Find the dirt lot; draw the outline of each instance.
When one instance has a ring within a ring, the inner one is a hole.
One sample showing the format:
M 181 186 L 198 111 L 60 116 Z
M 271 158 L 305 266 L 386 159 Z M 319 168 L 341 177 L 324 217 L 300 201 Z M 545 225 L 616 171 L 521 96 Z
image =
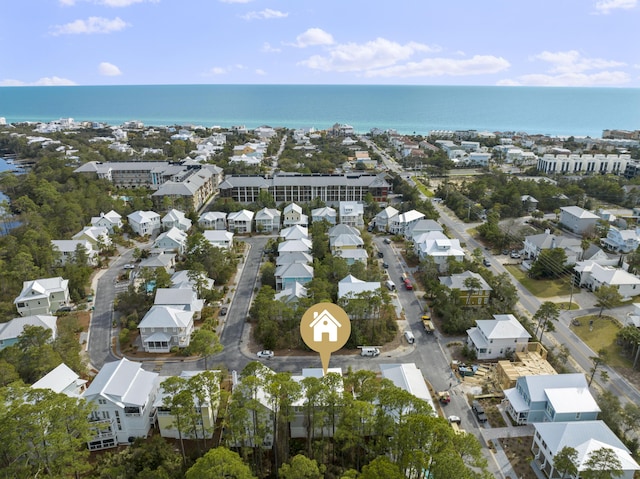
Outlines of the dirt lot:
M 517 479 L 537 479 L 537 477 L 531 468 L 530 463 L 533 458 L 530 448 L 533 441 L 533 437 L 503 438 L 499 440 L 502 447 L 511 463 L 512 466 L 517 475 Z

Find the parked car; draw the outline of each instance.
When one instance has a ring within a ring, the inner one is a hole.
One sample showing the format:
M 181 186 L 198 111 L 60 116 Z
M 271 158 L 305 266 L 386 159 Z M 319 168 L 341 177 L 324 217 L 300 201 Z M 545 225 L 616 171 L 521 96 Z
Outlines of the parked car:
M 126 264 L 122 267 L 127 270 L 135 269 L 135 265 L 131 264 Z
M 448 421 L 453 424 L 454 423 L 459 425 L 460 423 L 461 425 L 461 421 L 460 417 L 452 415 L 448 417 Z
M 222 307 L 220 310 L 219 315 L 221 316 L 225 316 L 227 314 L 228 310 L 228 308 L 226 307 Z
M 484 260 L 483 258 L 483 264 L 486 268 L 487 267 L 491 266 L 491 264 L 489 260 L 485 258 Z
M 480 423 L 484 423 L 487 422 L 487 417 L 485 412 L 483 408 L 477 400 L 472 401 L 472 409 L 475 414 L 477 419 Z
M 384 257 L 384 253 L 381 251 L 380 250 L 377 254 L 378 258 L 382 258 Z
M 505 250 L 502 250 L 502 254 L 505 255 L 509 254 L 509 251 L 507 249 L 503 249 Z
M 382 266 L 384 269 L 388 269 L 389 267 L 390 266 L 386 263 L 384 262 L 383 261 Z
M 274 357 L 274 352 L 270 350 L 262 350 L 257 353 L 257 357 L 261 359 L 270 359 Z
M 517 252 L 511 252 L 510 257 L 514 259 L 518 259 L 522 256 Z

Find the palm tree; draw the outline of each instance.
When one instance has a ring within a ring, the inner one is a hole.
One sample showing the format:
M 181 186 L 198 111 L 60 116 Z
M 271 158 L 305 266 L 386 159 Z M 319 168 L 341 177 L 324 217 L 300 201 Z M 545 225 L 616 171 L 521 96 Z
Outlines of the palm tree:
M 534 336 L 537 340 L 538 332 L 540 330 L 540 336 L 539 340 L 541 344 L 543 333 L 547 330 L 553 330 L 553 325 L 548 321 L 557 321 L 559 316 L 559 311 L 558 306 L 554 303 L 549 301 L 543 302 L 533 318 L 538 324 Z
M 469 305 L 473 293 L 477 290 L 482 286 L 481 282 L 478 278 L 470 276 L 471 277 L 466 278 L 463 283 L 468 292 L 467 298 L 466 305 Z

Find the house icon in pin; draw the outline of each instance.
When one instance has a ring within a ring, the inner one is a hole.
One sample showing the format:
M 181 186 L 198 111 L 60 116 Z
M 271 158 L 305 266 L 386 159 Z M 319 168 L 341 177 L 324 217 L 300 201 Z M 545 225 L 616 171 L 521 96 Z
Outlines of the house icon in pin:
M 314 342 L 323 342 L 323 336 L 327 333 L 329 342 L 337 342 L 337 332 L 341 324 L 325 309 L 319 314 L 314 311 L 314 319 L 309 326 L 309 327 L 313 328 L 313 338 Z

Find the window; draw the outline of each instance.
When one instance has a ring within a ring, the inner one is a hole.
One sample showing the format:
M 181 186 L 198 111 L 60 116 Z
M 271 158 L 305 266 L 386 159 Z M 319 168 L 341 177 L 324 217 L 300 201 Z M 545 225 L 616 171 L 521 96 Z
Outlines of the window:
M 98 404 L 102 405 L 106 405 L 107 403 L 106 399 L 101 398 L 99 399 L 98 400 Z

